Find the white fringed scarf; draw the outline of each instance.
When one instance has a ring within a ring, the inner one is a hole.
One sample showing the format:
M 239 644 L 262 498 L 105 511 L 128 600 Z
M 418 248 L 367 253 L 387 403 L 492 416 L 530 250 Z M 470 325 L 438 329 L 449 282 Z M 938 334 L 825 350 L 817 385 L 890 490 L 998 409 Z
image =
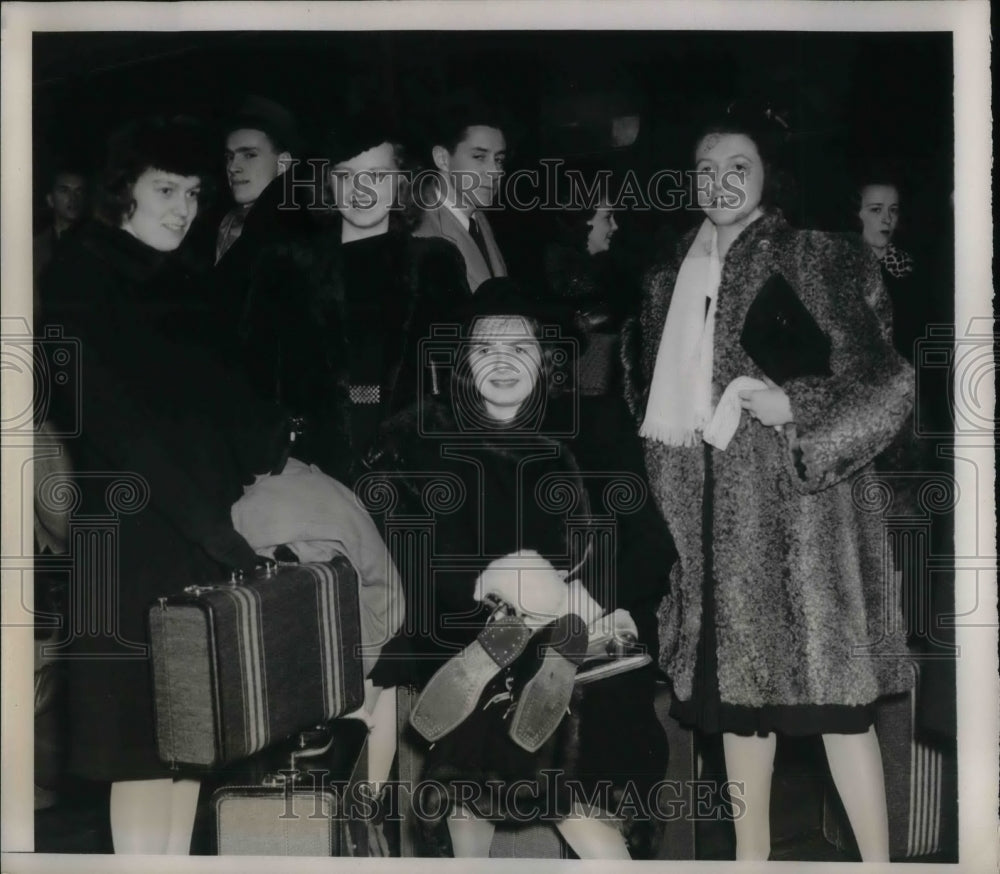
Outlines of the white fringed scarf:
M 674 446 L 696 446 L 701 440 L 700 434 L 713 416 L 712 389 L 714 325 L 721 271 L 716 226 L 707 218 L 699 230 L 679 270 L 658 351 L 644 420 L 640 429 L 641 436 Z

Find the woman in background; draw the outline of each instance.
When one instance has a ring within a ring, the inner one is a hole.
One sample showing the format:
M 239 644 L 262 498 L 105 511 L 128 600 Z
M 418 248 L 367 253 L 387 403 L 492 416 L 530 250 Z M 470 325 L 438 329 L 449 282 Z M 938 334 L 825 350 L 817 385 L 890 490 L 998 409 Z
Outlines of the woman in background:
M 615 187 L 596 170 L 596 189 L 585 176 L 584 183 L 600 193 L 595 207 L 570 205 L 553 214 L 552 230 L 544 254 L 548 300 L 562 312 L 563 322 L 575 326 L 578 353 L 574 371 L 573 387 L 578 407 L 578 424 L 568 444 L 583 471 L 615 472 L 634 481 L 643 492 L 648 488 L 643 451 L 623 395 L 621 360 L 621 331 L 623 323 L 638 310 L 638 283 L 623 259 L 617 258 L 613 246 L 618 227 L 615 215 Z M 657 656 L 656 612 L 667 589 L 667 574 L 677 555 L 670 534 L 652 501 L 644 501 L 636 512 L 618 517 L 615 530 L 619 547 L 619 579 L 630 579 L 630 609 L 651 654 Z M 600 478 L 584 477 L 593 511 L 602 512 L 605 484 Z M 634 588 L 642 580 L 649 586 L 641 596 Z
M 618 347 L 621 324 L 638 303 L 638 284 L 626 274 L 612 254 L 612 242 L 618 226 L 612 203 L 613 193 L 609 184 L 602 184 L 597 205 L 593 207 L 572 204 L 552 214 L 551 230 L 544 251 L 544 268 L 549 298 L 571 312 L 573 319 L 585 338 L 576 381 L 577 388 L 586 398 L 620 396 L 621 378 Z
M 913 343 L 926 333 L 926 317 L 929 302 L 922 298 L 918 283 L 915 279 L 915 264 L 910 255 L 894 243 L 900 220 L 900 196 L 898 186 L 894 183 L 874 181 L 877 177 L 873 177 L 873 181 L 862 184 L 855 191 L 855 214 L 861 225 L 861 241 L 879 263 L 891 313 L 885 313 L 885 304 L 874 303 L 877 312 L 891 329 L 893 342 L 898 352 L 913 363 Z

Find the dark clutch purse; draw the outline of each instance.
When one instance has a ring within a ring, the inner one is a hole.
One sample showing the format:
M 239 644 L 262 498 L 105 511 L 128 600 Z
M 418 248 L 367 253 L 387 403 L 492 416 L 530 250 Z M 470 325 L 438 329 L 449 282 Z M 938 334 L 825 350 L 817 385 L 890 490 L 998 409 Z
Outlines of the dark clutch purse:
M 786 279 L 776 272 L 765 282 L 748 310 L 740 338 L 742 347 L 768 378 L 780 386 L 789 379 L 810 376 L 830 376 L 830 339 L 821 329 Z

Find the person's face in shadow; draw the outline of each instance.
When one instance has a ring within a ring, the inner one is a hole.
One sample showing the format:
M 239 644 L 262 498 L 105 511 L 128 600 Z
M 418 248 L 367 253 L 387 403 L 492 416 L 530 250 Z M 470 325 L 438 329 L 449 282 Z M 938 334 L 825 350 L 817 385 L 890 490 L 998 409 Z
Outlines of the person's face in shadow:
M 611 238 L 618 228 L 612 209 L 607 205 L 603 205 L 597 208 L 593 216 L 586 224 L 589 229 L 587 240 L 587 251 L 591 256 L 608 250 L 611 244 Z
M 235 203 L 242 205 L 253 204 L 271 182 L 286 169 L 291 158 L 288 152 L 278 152 L 265 132 L 253 129 L 238 129 L 230 133 L 226 141 L 225 156 L 227 177 Z
M 53 213 L 55 223 L 59 226 L 68 227 L 75 223 L 81 218 L 84 208 L 86 193 L 86 181 L 82 176 L 72 173 L 61 173 L 56 177 L 52 190 L 47 196 L 46 200 Z
M 862 227 L 862 236 L 865 242 L 878 253 L 885 251 L 892 239 L 898 224 L 899 214 L 899 199 L 898 190 L 893 185 L 867 185 L 861 191 L 861 206 L 858 214 Z

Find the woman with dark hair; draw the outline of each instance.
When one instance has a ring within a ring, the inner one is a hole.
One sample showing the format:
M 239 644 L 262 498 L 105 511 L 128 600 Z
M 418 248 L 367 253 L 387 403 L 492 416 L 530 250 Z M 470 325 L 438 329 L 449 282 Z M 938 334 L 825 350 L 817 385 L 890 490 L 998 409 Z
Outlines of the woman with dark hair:
M 68 655 L 70 772 L 91 780 L 110 782 L 110 828 L 116 853 L 188 853 L 199 789 L 198 780 L 179 779 L 157 756 L 145 615 L 150 603 L 192 584 L 216 581 L 234 569 L 253 569 L 257 555 L 231 525 L 230 508 L 254 473 L 267 471 L 281 453 L 285 422 L 274 408 L 258 407 L 219 351 L 219 335 L 210 302 L 177 254 L 198 213 L 205 177 L 214 160 L 199 126 L 188 120 L 152 118 L 129 125 L 112 136 L 98 207 L 98 217 L 51 266 L 44 284 L 47 320 L 79 343 L 80 384 L 52 385 L 53 419 L 71 434 L 79 415 L 79 435 L 67 441 L 73 462 L 76 517 L 112 519 L 115 536 L 102 544 L 101 555 L 78 555 L 68 603 L 73 626 L 62 643 Z M 73 544 L 73 549 L 96 549 L 90 540 Z
M 637 300 L 637 291 L 611 256 L 612 238 L 618 229 L 609 185 L 600 186 L 600 196 L 594 206 L 573 204 L 552 214 L 552 232 L 544 250 L 544 268 L 550 296 L 562 304 L 573 308 L 574 319 L 585 336 L 586 342 L 580 362 L 577 385 L 588 397 L 620 392 L 620 380 L 617 341 L 621 323 Z
M 871 180 L 856 187 L 852 201 L 852 215 L 861 225 L 861 244 L 878 260 L 887 297 L 869 302 L 891 333 L 895 349 L 912 363 L 914 342 L 926 333 L 928 302 L 923 297 L 915 278 L 914 261 L 908 253 L 894 244 L 900 218 L 900 191 L 898 185 L 874 175 Z
M 426 569 L 417 553 L 401 566 L 407 597 L 407 631 L 386 648 L 371 677 L 385 686 L 407 681 L 423 690 L 410 722 L 429 745 L 420 786 L 442 788 L 438 803 L 420 805 L 439 812 L 422 823 L 434 853 L 458 856 L 488 856 L 495 823 L 547 817 L 581 858 L 626 858 L 653 853 L 653 817 L 621 803 L 624 795 L 645 801 L 666 767 L 666 740 L 653 710 L 653 677 L 650 664 L 602 681 L 590 696 L 570 699 L 577 665 L 553 656 L 549 675 L 536 658 L 548 645 L 561 651 L 586 646 L 598 627 L 636 635 L 629 595 L 643 581 L 620 578 L 611 604 L 605 596 L 619 556 L 585 547 L 593 517 L 581 473 L 565 441 L 574 423 L 562 404 L 568 358 L 544 308 L 523 299 L 507 278 L 484 281 L 462 318 L 467 330 L 453 347 L 454 377 L 448 399 L 430 399 L 387 422 L 371 473 L 358 483 L 359 494 L 375 496 L 391 489 L 399 498 L 391 514 L 415 519 L 433 506 L 433 546 Z M 505 666 L 481 672 L 476 656 L 495 636 L 500 642 L 513 635 Z M 533 707 L 550 710 L 546 732 L 526 713 Z M 527 746 L 517 727 L 529 724 L 539 733 Z M 425 728 L 442 720 L 450 725 L 432 739 Z M 504 600 L 511 615 L 501 618 L 493 598 Z
M 641 426 L 651 484 L 681 554 L 660 614 L 661 664 L 675 687 L 674 713 L 681 721 L 722 738 L 728 779 L 745 786 L 741 815 L 735 817 L 737 859 L 766 859 L 770 850 L 769 801 L 776 735 L 820 735 L 864 861 L 888 860 L 888 828 L 881 758 L 873 727 L 873 704 L 882 696 L 903 691 L 912 684 L 895 575 L 886 567 L 882 525 L 863 488 L 875 457 L 892 439 L 912 407 L 912 371 L 887 343 L 866 298 L 880 281 L 874 262 L 860 258 L 840 236 L 791 229 L 769 199 L 773 170 L 768 149 L 785 131 L 770 118 L 745 119 L 731 112 L 703 130 L 694 147 L 704 222 L 646 276 L 641 317 L 641 359 L 628 374 L 630 400 Z

